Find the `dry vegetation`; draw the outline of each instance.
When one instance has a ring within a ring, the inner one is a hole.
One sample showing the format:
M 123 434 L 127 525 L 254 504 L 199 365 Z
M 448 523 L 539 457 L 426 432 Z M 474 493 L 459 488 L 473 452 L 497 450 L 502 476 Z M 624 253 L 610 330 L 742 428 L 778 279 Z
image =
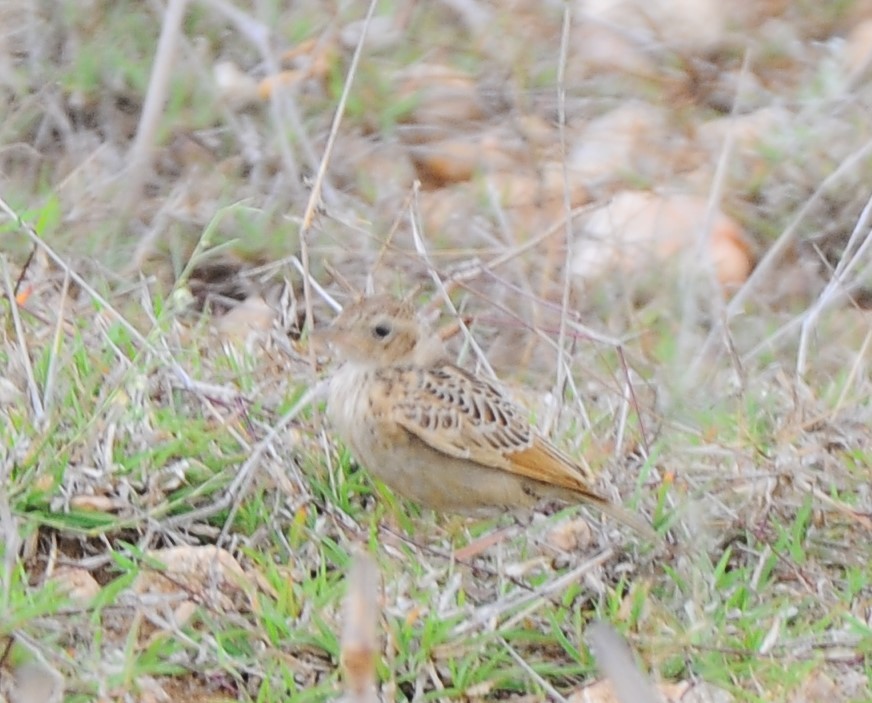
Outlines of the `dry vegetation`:
M 872 204 L 872 2 L 781 1 L 513 2 L 395 0 L 378 4 L 368 26 L 364 3 L 94 0 L 0 2 L 0 195 L 5 213 L 0 225 L 0 701 L 371 700 L 373 679 L 383 700 L 609 700 L 600 676 L 616 679 L 624 702 L 654 697 L 612 632 L 589 623 L 606 620 L 631 644 L 639 667 L 672 701 L 840 701 L 872 700 L 872 408 L 869 233 Z M 601 490 L 653 519 L 664 541 L 653 546 L 576 507 L 472 523 L 420 512 L 369 479 L 332 438 L 322 419 L 320 389 L 330 363 L 309 336 L 355 288 L 413 294 L 443 322 L 462 364 L 499 374 L 552 436 L 601 475 Z M 603 240 L 621 205 L 646 216 L 625 248 Z

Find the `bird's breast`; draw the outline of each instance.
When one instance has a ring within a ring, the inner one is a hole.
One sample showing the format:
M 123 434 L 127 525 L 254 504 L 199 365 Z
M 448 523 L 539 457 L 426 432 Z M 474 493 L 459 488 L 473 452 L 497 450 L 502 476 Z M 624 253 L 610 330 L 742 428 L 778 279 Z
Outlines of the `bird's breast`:
M 354 428 L 370 416 L 369 399 L 372 381 L 372 370 L 348 362 L 336 372 L 331 380 L 328 396 L 328 414 L 337 432 L 346 443 L 350 443 Z
M 356 460 L 372 471 L 378 473 L 392 447 L 398 445 L 398 426 L 388 420 L 389 408 L 385 407 L 386 399 L 375 369 L 347 363 L 336 374 L 331 381 L 328 397 L 328 414 L 336 432 L 352 453 Z

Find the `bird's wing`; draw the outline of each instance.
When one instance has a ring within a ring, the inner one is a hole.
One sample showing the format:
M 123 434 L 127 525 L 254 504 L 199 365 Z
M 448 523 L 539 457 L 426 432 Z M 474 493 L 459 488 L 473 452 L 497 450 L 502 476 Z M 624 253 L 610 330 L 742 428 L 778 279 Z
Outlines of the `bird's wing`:
M 478 378 L 451 364 L 443 364 L 432 368 L 411 367 L 392 369 L 381 377 L 390 401 L 390 419 L 429 446 L 452 457 L 467 459 L 488 467 L 500 469 L 551 485 L 583 493 L 592 493 L 587 485 L 589 479 L 581 468 L 534 431 L 522 410 L 504 395 L 495 385 Z
M 436 450 L 452 457 L 464 459 L 573 492 L 579 499 L 592 505 L 656 542 L 657 536 L 646 521 L 614 504 L 590 488 L 591 478 L 585 471 L 532 428 L 524 411 L 507 398 L 494 384 L 478 378 L 451 364 L 443 364 L 431 368 L 409 367 L 385 369 L 378 374 L 380 397 L 374 405 L 382 410 L 380 419 L 394 432 L 399 428 Z

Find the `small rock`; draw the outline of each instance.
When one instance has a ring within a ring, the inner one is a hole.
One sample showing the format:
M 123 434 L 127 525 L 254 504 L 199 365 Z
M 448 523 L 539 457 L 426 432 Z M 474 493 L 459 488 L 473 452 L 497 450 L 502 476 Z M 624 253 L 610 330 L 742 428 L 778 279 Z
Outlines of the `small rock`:
M 14 684 L 9 696 L 10 703 L 60 703 L 63 697 L 64 689 L 64 678 L 57 670 L 42 662 L 32 661 L 21 665 L 14 672 Z
M 872 17 L 859 23 L 852 29 L 846 40 L 842 53 L 842 60 L 846 73 L 852 81 L 859 79 L 869 68 L 872 63 Z
M 446 126 L 455 129 L 461 124 L 482 119 L 486 115 L 486 110 L 474 80 L 469 75 L 446 66 L 430 64 L 419 64 L 399 77 L 399 84 L 397 88 L 397 100 L 402 101 L 412 99 L 416 102 L 408 121 L 417 124 L 429 126 Z
M 654 178 L 662 173 L 664 167 L 674 161 L 671 152 L 675 137 L 671 133 L 668 116 L 665 109 L 634 100 L 596 118 L 585 125 L 573 140 L 576 144 L 569 155 L 568 167 L 575 176 L 593 185 L 606 183 L 625 178 L 628 173 L 648 179 Z
M 545 539 L 548 544 L 563 551 L 569 552 L 583 549 L 591 543 L 592 538 L 592 534 L 590 526 L 584 519 L 579 518 L 565 521 L 552 528 L 546 535 Z
M 251 337 L 269 332 L 276 317 L 276 311 L 260 296 L 254 294 L 216 320 L 216 328 L 219 334 L 227 340 L 235 342 L 247 342 Z
M 257 81 L 240 69 L 232 61 L 224 61 L 215 64 L 213 68 L 213 77 L 219 96 L 234 109 L 241 109 L 249 105 L 259 102 L 258 85 Z
M 724 42 L 727 28 L 727 4 L 714 0 L 581 0 L 576 3 L 580 20 L 591 20 L 608 25 L 617 26 L 624 32 L 659 41 L 670 47 L 699 54 L 714 51 Z
M 666 195 L 636 191 L 624 191 L 615 196 L 609 203 L 592 212 L 583 221 L 581 231 L 576 242 L 570 271 L 582 281 L 589 283 L 618 275 L 624 280 L 659 272 L 662 264 L 674 261 L 686 266 L 699 266 L 698 253 L 708 254 L 709 262 L 718 281 L 727 290 L 735 288 L 746 280 L 752 268 L 750 245 L 741 226 L 718 209 L 713 214 L 707 240 L 699 252 L 701 231 L 708 214 L 707 198 L 684 194 Z
M 59 567 L 52 575 L 50 580 L 74 602 L 80 605 L 85 605 L 91 602 L 101 589 L 100 585 L 87 570 L 73 567 Z
M 369 52 L 389 49 L 397 45 L 405 38 L 403 29 L 394 17 L 386 16 L 379 16 L 371 19 L 365 39 L 365 50 Z M 350 51 L 355 49 L 360 40 L 364 25 L 364 20 L 357 20 L 348 24 L 340 31 L 339 40 L 343 48 Z

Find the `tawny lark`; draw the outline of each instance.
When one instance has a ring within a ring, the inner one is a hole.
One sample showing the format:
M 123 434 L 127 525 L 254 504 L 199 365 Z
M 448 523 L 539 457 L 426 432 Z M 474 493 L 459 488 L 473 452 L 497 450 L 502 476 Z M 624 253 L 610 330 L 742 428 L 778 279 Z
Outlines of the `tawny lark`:
M 644 521 L 613 504 L 590 488 L 591 476 L 531 427 L 525 412 L 506 397 L 494 383 L 471 374 L 448 361 L 439 338 L 418 319 L 412 307 L 386 295 L 368 297 L 346 306 L 325 336 L 344 361 L 331 380 L 327 413 L 341 438 L 364 467 L 398 493 L 438 512 L 478 514 L 516 507 L 530 508 L 543 499 L 554 498 L 569 502 L 583 501 L 650 537 L 652 530 Z

